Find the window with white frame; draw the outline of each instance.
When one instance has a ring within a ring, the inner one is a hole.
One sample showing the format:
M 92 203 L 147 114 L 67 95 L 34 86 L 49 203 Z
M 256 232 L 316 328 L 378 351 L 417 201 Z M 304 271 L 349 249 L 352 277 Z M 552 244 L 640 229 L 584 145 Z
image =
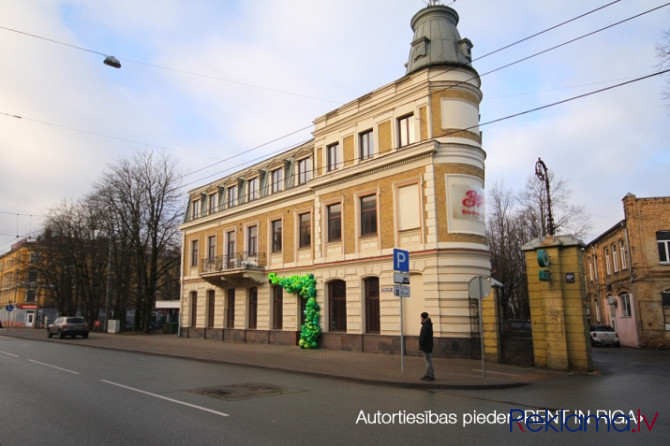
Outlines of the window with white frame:
M 195 219 L 199 217 L 200 211 L 200 200 L 198 199 L 192 201 L 192 219 Z
M 415 142 L 414 131 L 414 123 L 413 114 L 409 114 L 398 119 L 398 146 L 401 147 L 406 146 Z
M 260 197 L 259 192 L 259 178 L 257 177 L 255 178 L 249 179 L 247 183 L 248 187 L 247 194 L 247 201 L 252 201 L 257 199 Z
M 332 242 L 341 241 L 341 203 L 331 204 L 332 205 L 327 206 L 327 241 Z
M 310 179 L 311 165 L 310 158 L 305 158 L 298 161 L 298 184 L 305 184 Z
M 247 252 L 249 256 L 255 256 L 258 251 L 258 227 L 256 225 L 247 227 Z
M 278 219 L 271 222 L 272 234 L 272 252 L 282 252 L 282 220 Z
M 230 209 L 230 207 L 234 207 L 237 203 L 237 186 L 231 186 L 227 188 L 227 205 Z
M 327 154 L 327 172 L 335 170 L 339 168 L 339 143 L 335 143 L 328 146 L 326 150 Z
M 299 247 L 302 248 L 311 247 L 311 213 L 305 213 L 299 215 Z
M 657 239 L 658 250 L 659 256 L 659 260 L 661 264 L 670 264 L 670 231 L 659 231 L 656 233 Z
M 622 307 L 622 312 L 621 316 L 624 317 L 631 317 L 632 315 L 631 308 L 630 297 L 628 293 L 624 293 L 620 295 Z
M 619 263 L 618 259 L 617 246 L 614 242 L 611 246 L 612 254 L 613 266 L 614 272 L 618 272 L 619 268 Z
M 196 266 L 198 265 L 198 255 L 199 257 L 198 250 L 198 240 L 193 240 L 191 243 L 191 266 L 195 267 Z
M 271 171 L 271 192 L 276 193 L 282 191 L 283 187 L 283 169 L 279 168 Z
M 606 265 L 606 274 L 609 275 L 612 273 L 611 268 L 611 261 L 610 257 L 609 248 L 605 248 L 604 252 Z
M 212 214 L 216 212 L 217 208 L 217 193 L 213 193 L 208 196 L 208 202 L 209 214 Z
M 589 270 L 589 277 L 590 281 L 594 281 L 594 276 L 593 261 L 592 257 L 588 257 L 587 264 L 588 262 Z
M 216 256 L 216 236 L 212 236 L 208 237 L 208 258 L 211 262 Z
M 375 195 L 371 195 L 360 198 L 360 212 L 361 224 L 360 226 L 361 236 L 373 235 L 377 234 L 377 201 Z
M 359 134 L 359 158 L 362 160 L 370 158 L 373 156 L 373 134 L 372 130 L 368 130 Z
M 627 256 L 624 241 L 620 239 L 619 245 L 620 243 L 620 251 L 619 249 L 621 260 L 621 265 L 622 269 L 626 269 L 627 267 Z

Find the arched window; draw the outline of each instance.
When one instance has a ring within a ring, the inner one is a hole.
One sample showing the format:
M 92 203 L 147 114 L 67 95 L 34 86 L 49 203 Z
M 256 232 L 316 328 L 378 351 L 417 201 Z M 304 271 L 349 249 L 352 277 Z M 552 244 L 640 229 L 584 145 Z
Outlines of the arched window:
M 235 314 L 235 289 L 231 287 L 227 292 L 226 318 L 226 328 L 234 328 Z
M 273 312 L 272 316 L 273 324 L 272 329 L 283 329 L 283 288 L 280 286 L 275 286 L 272 288 L 273 304 Z
M 365 301 L 365 325 L 367 333 L 380 333 L 380 323 L 379 278 L 375 277 L 371 277 L 364 280 Z
M 336 280 L 328 283 L 328 288 L 330 331 L 346 331 L 347 327 L 346 319 L 346 283 L 340 280 Z
M 207 290 L 207 327 L 210 328 L 214 326 L 214 320 L 215 294 L 214 290 Z
M 248 302 L 248 329 L 257 329 L 257 307 L 258 301 L 257 297 L 258 295 L 256 286 L 249 289 Z

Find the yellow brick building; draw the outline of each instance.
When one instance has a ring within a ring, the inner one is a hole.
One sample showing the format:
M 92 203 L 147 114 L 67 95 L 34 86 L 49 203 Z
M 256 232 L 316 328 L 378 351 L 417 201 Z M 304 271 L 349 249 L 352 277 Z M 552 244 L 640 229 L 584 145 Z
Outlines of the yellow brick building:
M 616 329 L 622 345 L 637 347 L 670 347 L 670 197 L 637 198 L 634 194 L 627 194 L 623 199 L 624 219 L 589 243 L 583 252 L 591 324 L 610 325 Z
M 40 310 L 44 302 L 44 290 L 40 284 L 38 270 L 35 264 L 35 243 L 22 239 L 11 246 L 10 251 L 0 255 L 0 321 L 3 327 L 36 327 L 40 325 Z
M 476 306 L 470 303 L 467 283 L 476 275 L 490 276 L 490 262 L 485 230 L 484 194 L 485 158 L 479 128 L 480 78 L 471 65 L 470 40 L 459 37 L 457 11 L 442 5 L 424 8 L 412 18 L 413 37 L 406 75 L 314 120 L 313 140 L 226 177 L 190 191 L 185 221 L 180 227 L 183 233 L 181 315 L 181 335 L 235 341 L 296 345 L 303 322 L 305 299 L 268 282 L 269 272 L 281 277 L 313 274 L 316 284 L 316 300 L 321 313 L 319 346 L 324 348 L 399 353 L 402 315 L 407 352 L 418 350 L 419 314 L 427 310 L 434 324 L 436 355 L 466 357 L 479 354 Z M 401 299 L 394 294 L 393 248 L 410 251 L 410 297 Z

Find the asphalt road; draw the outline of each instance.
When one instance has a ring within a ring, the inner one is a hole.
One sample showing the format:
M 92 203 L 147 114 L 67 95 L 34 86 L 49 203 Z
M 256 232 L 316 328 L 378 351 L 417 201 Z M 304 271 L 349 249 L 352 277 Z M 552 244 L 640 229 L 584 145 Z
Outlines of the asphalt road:
M 250 368 L 90 348 L 64 343 L 52 343 L 0 336 L 0 446 L 57 444 L 136 445 L 234 445 L 439 444 L 644 444 L 670 445 L 670 413 L 668 352 L 616 349 L 596 350 L 601 373 L 569 376 L 549 382 L 515 389 L 488 391 L 465 391 L 398 389 Z M 540 411 L 545 409 L 592 410 L 641 410 L 654 426 L 639 431 L 636 423 L 626 431 L 531 432 L 528 425 L 493 420 L 514 411 Z

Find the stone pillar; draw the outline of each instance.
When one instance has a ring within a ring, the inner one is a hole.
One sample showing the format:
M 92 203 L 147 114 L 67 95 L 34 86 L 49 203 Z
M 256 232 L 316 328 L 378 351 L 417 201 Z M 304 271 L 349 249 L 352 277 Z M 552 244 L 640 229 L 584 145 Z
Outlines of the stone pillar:
M 591 347 L 589 342 L 585 301 L 586 296 L 583 270 L 582 251 L 583 243 L 573 236 L 548 236 L 530 242 L 521 248 L 525 251 L 535 366 L 558 370 L 577 370 L 592 371 Z

